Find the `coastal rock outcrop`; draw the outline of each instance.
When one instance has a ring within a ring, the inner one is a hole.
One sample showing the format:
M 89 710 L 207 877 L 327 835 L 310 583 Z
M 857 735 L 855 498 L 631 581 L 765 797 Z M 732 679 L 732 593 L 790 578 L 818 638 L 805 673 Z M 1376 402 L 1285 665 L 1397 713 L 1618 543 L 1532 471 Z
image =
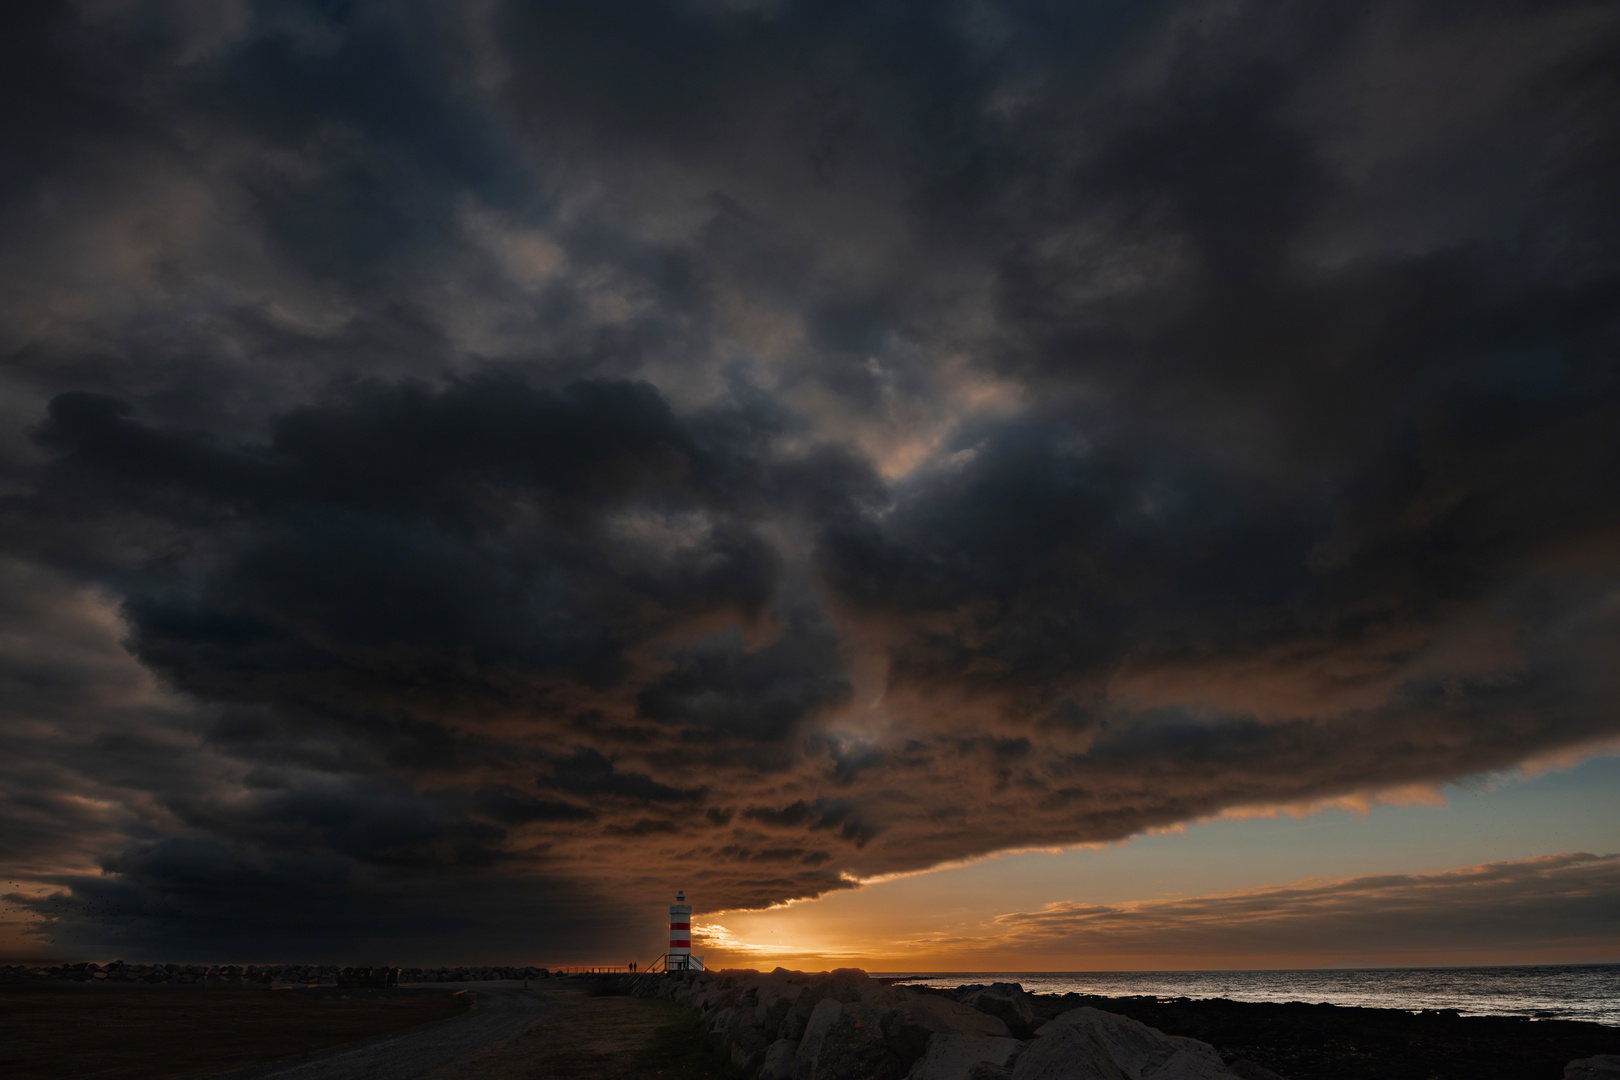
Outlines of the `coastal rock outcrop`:
M 987 986 L 977 986 L 962 988 L 965 992 L 957 999 L 963 1004 L 1001 1020 L 1016 1034 L 1028 1035 L 1035 1019 L 1035 998 L 1016 983 L 995 983 Z
M 901 1061 L 911 1061 L 920 1058 L 929 1047 L 932 1039 L 940 1035 L 957 1035 L 984 1038 L 1008 1038 L 1011 1034 L 1004 1021 L 947 997 L 909 992 L 885 1017 L 885 1028 L 891 1049 Z
M 1564 1069 L 1564 1080 L 1620 1080 L 1620 1054 L 1604 1054 L 1570 1062 Z
M 905 1067 L 888 1045 L 883 1026 L 884 1014 L 878 1007 L 859 1001 L 844 1003 L 828 997 L 816 1006 L 797 1055 L 794 1080 L 895 1080 L 904 1075 Z
M 1166 1035 L 1137 1021 L 1090 1007 L 1083 1007 L 1063 1014 L 1043 1025 L 1013 1071 L 1013 1080 L 1237 1080 L 1211 1045 L 1190 1038 Z
M 1007 1037 L 939 1032 L 931 1036 L 924 1052 L 916 1061 L 908 1076 L 908 1080 L 971 1080 L 1004 1071 L 1026 1044 L 1022 1041 Z
M 967 987 L 947 993 L 884 984 L 853 968 L 812 975 L 778 969 L 767 974 L 751 971 L 634 976 L 618 984 L 630 993 L 670 998 L 700 1010 L 711 1042 L 745 1072 L 762 1080 L 1239 1080 L 1211 1045 L 1191 1038 L 1169 1036 L 1144 1024 L 1090 1007 L 1069 1010 L 1037 1026 L 1037 1000 L 1013 982 Z
M 1005 1037 L 1011 1034 L 1006 1021 L 965 1004 L 939 995 L 914 995 L 901 1001 L 895 1008 L 896 1024 L 914 1026 L 928 1033 L 956 1033 Z

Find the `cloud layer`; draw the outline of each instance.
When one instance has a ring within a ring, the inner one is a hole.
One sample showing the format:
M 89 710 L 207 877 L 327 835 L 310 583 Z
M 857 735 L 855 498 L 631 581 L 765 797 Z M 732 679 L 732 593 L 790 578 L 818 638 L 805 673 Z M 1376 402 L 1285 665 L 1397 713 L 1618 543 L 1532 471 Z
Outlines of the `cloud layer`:
M 1006 848 L 1111 840 L 1232 808 L 1304 802 L 1490 772 L 1620 737 L 1620 540 L 1614 143 L 1620 24 L 1602 5 L 1390 4 L 1326 13 L 1286 5 L 631 3 L 586 9 L 516 3 L 123 5 L 30 6 L 9 37 L 0 319 L 6 666 L 0 777 L 6 866 L 42 888 L 57 949 L 307 955 L 340 943 L 458 961 L 479 950 L 591 953 L 674 883 L 700 881 L 704 907 L 757 907 Z
M 996 939 L 996 947 L 1050 950 L 1069 955 L 1202 958 L 1260 956 L 1323 959 L 1406 957 L 1413 961 L 1487 951 L 1499 955 L 1563 952 L 1567 956 L 1615 948 L 1620 857 L 1577 853 L 1482 865 L 1429 874 L 1373 876 L 1325 882 L 1310 881 L 1207 897 L 1150 901 L 1124 906 L 1092 906 L 1066 902 L 996 918 L 1007 934 Z

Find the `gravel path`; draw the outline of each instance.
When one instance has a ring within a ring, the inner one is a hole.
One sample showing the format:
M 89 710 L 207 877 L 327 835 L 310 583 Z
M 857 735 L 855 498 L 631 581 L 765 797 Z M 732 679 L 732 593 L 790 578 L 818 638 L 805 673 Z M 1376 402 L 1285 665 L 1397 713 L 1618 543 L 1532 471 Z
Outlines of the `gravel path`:
M 292 1062 L 286 1059 L 216 1074 L 206 1080 L 370 1080 L 382 1076 L 395 1080 L 416 1080 L 444 1067 L 463 1061 L 479 1049 L 507 1038 L 549 1015 L 557 1007 L 540 993 L 524 989 L 520 980 L 451 986 L 436 984 L 437 989 L 467 989 L 477 997 L 473 1008 L 463 1014 L 303 1056 Z

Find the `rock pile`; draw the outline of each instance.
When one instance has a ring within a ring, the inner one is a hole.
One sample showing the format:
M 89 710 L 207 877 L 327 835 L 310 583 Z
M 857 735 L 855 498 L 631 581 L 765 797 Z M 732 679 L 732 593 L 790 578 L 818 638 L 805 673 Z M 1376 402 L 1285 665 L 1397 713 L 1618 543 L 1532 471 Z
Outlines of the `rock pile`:
M 629 993 L 670 998 L 698 1009 L 712 1041 L 757 1080 L 1274 1080 L 1274 1075 L 1232 1072 L 1210 1044 L 1166 1034 L 1128 1018 L 1086 1006 L 1043 1018 L 1035 997 L 1014 983 L 968 986 L 942 992 L 881 984 L 856 968 L 811 975 L 779 968 L 767 974 L 752 971 L 630 976 L 620 983 Z

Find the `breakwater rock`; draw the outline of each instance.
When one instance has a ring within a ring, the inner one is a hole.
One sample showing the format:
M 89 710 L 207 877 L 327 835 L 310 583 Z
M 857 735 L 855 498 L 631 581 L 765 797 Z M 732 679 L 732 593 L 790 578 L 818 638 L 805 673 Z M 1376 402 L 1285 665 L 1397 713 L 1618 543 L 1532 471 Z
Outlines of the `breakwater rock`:
M 1235 1072 L 1209 1043 L 1164 1033 L 1132 1019 L 1087 1006 L 1054 1012 L 1016 983 L 974 985 L 943 991 L 884 984 L 855 968 L 810 975 L 779 968 L 769 973 L 742 971 L 627 976 L 614 981 L 621 992 L 668 998 L 700 1010 L 710 1039 L 757 1080 L 1278 1080 L 1274 1074 L 1252 1067 Z
M 1010 983 L 939 988 L 889 985 L 853 968 L 815 975 L 778 969 L 767 974 L 754 971 L 642 975 L 602 981 L 602 990 L 668 997 L 700 1010 L 709 1038 L 750 1075 L 762 1080 L 1193 1080 L 1234 1077 L 1244 1080 L 1561 1080 L 1620 1079 L 1620 1028 L 1585 1022 L 1500 1016 L 1460 1016 L 1454 1010 L 1405 1010 L 1288 1002 L 1238 1002 L 1222 999 L 1033 995 Z

